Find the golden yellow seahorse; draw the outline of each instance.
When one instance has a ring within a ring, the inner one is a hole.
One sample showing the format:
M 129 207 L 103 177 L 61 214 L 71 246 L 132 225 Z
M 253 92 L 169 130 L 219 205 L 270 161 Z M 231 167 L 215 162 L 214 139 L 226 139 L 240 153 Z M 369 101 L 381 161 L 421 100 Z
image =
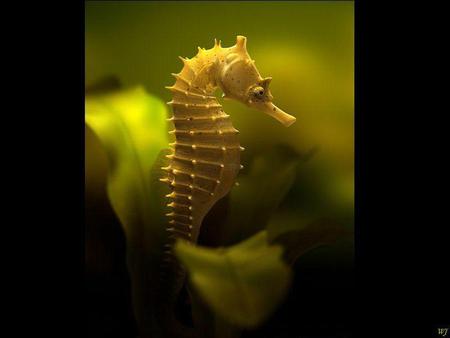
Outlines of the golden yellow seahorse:
M 237 100 L 250 107 L 266 113 L 273 117 L 286 126 L 290 126 L 296 119 L 272 104 L 272 96 L 269 89 L 270 77 L 262 78 L 249 55 L 246 48 L 246 36 L 237 36 L 236 45 L 224 49 L 216 39 L 213 49 L 206 50 L 199 47 L 197 55 L 193 59 L 180 58 L 185 65 L 179 74 L 172 74 L 176 79 L 175 85 L 167 87 L 173 94 L 173 100 L 167 103 L 173 108 L 173 116 L 169 119 L 175 127 L 171 132 L 175 137 L 175 142 L 171 144 L 174 152 L 168 156 L 170 164 L 163 168 L 168 175 L 160 180 L 168 183 L 173 191 L 166 197 L 171 200 L 168 206 L 173 210 L 168 214 L 167 239 L 161 269 L 162 281 L 169 292 L 164 302 L 167 307 L 165 314 L 169 313 L 184 282 L 184 271 L 177 263 L 172 251 L 173 242 L 179 237 L 196 243 L 199 233 L 202 220 L 215 203 L 230 191 L 241 168 L 240 153 L 243 149 L 239 144 L 238 131 L 233 126 L 229 115 L 224 112 L 214 93 L 219 87 L 223 92 L 223 97 Z

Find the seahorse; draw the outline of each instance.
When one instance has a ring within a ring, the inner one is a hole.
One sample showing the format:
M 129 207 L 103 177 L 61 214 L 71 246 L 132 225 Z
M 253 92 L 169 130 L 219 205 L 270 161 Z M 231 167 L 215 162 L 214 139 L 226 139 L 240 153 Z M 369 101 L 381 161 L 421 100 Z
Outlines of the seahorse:
M 170 185 L 171 193 L 166 196 L 170 201 L 167 205 L 172 211 L 168 213 L 167 238 L 161 266 L 161 281 L 165 287 L 166 293 L 160 294 L 162 298 L 160 311 L 171 318 L 166 324 L 166 335 L 170 337 L 185 331 L 179 328 L 172 311 L 179 292 L 184 284 L 185 272 L 177 262 L 172 251 L 175 240 L 181 238 L 196 244 L 203 218 L 217 201 L 225 196 L 232 188 L 239 172 L 243 167 L 240 162 L 240 152 L 245 149 L 239 144 L 238 131 L 233 126 L 229 115 L 224 112 L 214 93 L 220 87 L 224 98 L 234 99 L 273 117 L 284 125 L 289 126 L 296 121 L 296 118 L 284 112 L 272 103 L 273 97 L 269 91 L 270 77 L 262 78 L 247 51 L 246 43 L 247 39 L 243 36 L 237 36 L 235 45 L 225 49 L 215 38 L 214 47 L 208 50 L 198 47 L 198 54 L 191 59 L 180 57 L 184 65 L 179 74 L 172 74 L 176 80 L 174 85 L 166 87 L 172 92 L 173 98 L 168 104 L 172 106 L 173 116 L 167 120 L 174 124 L 174 129 L 168 133 L 175 135 L 175 142 L 170 144 L 172 152 L 168 157 L 169 166 L 161 168 L 168 174 L 161 181 Z

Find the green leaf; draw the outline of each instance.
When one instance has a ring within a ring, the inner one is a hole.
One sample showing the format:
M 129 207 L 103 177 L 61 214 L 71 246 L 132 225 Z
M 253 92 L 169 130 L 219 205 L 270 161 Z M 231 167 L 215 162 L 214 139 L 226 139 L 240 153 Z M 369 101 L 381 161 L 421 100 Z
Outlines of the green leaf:
M 261 324 L 275 309 L 285 295 L 291 281 L 291 271 L 282 259 L 282 248 L 277 245 L 269 245 L 267 239 L 267 233 L 262 231 L 245 241 L 229 248 L 211 249 L 192 245 L 181 240 L 176 243 L 175 248 L 176 255 L 188 270 L 190 282 L 195 290 L 212 310 L 220 317 L 234 325 L 245 328 L 254 328 Z
M 86 97 L 86 107 L 85 121 L 100 139 L 107 154 L 109 167 L 107 188 L 110 201 L 126 232 L 129 239 L 137 237 L 143 228 L 153 224 L 152 213 L 156 205 L 152 199 L 151 182 L 151 168 L 161 150 L 167 146 L 166 118 L 167 114 L 165 104 L 158 99 L 146 93 L 142 87 L 102 95 Z
M 199 338 L 237 338 L 241 337 L 242 329 L 231 324 L 215 314 L 207 305 L 202 298 L 192 287 L 187 287 L 192 308 L 192 313 L 194 326 Z
M 158 265 L 164 233 L 163 225 L 166 220 L 164 216 L 165 192 L 169 189 L 158 181 L 162 174 L 160 168 L 163 164 L 167 139 L 166 122 L 167 114 L 165 104 L 155 97 L 151 96 L 141 86 L 127 90 L 110 92 L 98 89 L 88 91 L 97 94 L 87 96 L 85 104 L 85 121 L 99 139 L 107 156 L 108 163 L 107 191 L 110 202 L 124 229 L 127 241 L 127 261 L 132 283 L 133 303 L 140 334 L 144 336 L 158 337 L 158 326 L 155 315 L 154 289 L 158 282 Z

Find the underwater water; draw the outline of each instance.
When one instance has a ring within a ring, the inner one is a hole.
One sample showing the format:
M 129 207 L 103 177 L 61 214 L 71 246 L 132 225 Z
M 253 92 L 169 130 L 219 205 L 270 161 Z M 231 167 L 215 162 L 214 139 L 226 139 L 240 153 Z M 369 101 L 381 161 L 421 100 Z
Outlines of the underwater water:
M 244 168 L 236 179 L 242 184 L 213 208 L 204 221 L 198 242 L 203 247 L 233 246 L 264 230 L 285 247 L 293 248 L 291 263 L 292 278 L 286 295 L 256 328 L 239 328 L 242 337 L 342 337 L 351 335 L 351 312 L 341 310 L 350 308 L 353 298 L 354 159 L 354 3 L 350 1 L 323 2 L 277 1 L 204 2 L 186 1 L 119 2 L 89 1 L 86 5 L 85 23 L 86 138 L 86 277 L 88 336 L 136 337 L 141 325 L 133 308 L 136 304 L 136 271 L 128 267 L 134 256 L 126 249 L 151 247 L 145 254 L 159 254 L 155 243 L 161 235 L 149 228 L 134 229 L 138 212 L 145 212 L 152 223 L 164 212 L 165 201 L 150 176 L 159 160 L 158 154 L 172 140 L 167 133 L 170 127 L 165 121 L 172 111 L 164 103 L 171 100 L 171 93 L 164 87 L 174 83 L 171 73 L 178 73 L 183 66 L 178 56 L 193 58 L 197 53 L 197 47 L 212 48 L 216 37 L 225 48 L 235 45 L 237 35 L 247 36 L 247 49 L 263 77 L 273 77 L 270 87 L 275 104 L 298 119 L 287 129 L 269 116 L 232 100 L 219 100 L 239 134 L 240 143 L 246 150 L 240 155 Z M 153 195 L 144 200 L 135 192 L 146 183 Z M 136 176 L 133 164 L 137 157 L 145 170 L 143 179 Z M 190 322 L 189 305 L 182 304 L 180 316 Z M 102 111 L 102 116 L 89 115 L 90 109 Z M 118 93 L 114 98 L 105 97 L 106 93 Z

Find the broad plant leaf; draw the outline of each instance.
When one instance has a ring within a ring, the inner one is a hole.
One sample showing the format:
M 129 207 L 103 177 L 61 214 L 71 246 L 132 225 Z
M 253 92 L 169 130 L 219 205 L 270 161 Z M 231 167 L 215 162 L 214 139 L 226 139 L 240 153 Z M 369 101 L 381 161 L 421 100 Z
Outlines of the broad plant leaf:
M 155 204 L 152 200 L 151 181 L 151 168 L 161 150 L 167 146 L 166 118 L 167 114 L 165 104 L 158 99 L 146 93 L 142 86 L 132 89 L 100 95 L 86 97 L 85 110 L 86 108 L 85 119 L 87 124 L 100 139 L 108 157 L 109 166 L 107 190 L 110 201 L 126 232 L 129 239 L 140 235 L 144 228 L 153 224 L 152 213 Z
M 164 186 L 158 180 L 161 176 L 161 168 L 167 144 L 166 118 L 167 114 L 165 103 L 150 95 L 141 87 L 110 92 L 100 90 L 92 90 L 87 93 L 93 93 L 86 96 L 85 109 L 85 121 L 99 139 L 106 153 L 108 160 L 107 192 L 111 204 L 124 229 L 127 240 L 127 261 L 132 283 L 133 303 L 141 337 L 158 337 L 158 326 L 155 318 L 154 289 L 158 282 L 157 272 L 163 234 L 164 210 Z
M 188 287 L 189 297 L 192 309 L 193 322 L 197 333 L 197 338 L 237 338 L 241 337 L 242 329 L 236 326 L 231 324 L 213 312 L 198 293 L 192 287 Z
M 211 249 L 198 246 L 179 240 L 175 246 L 175 252 L 177 256 L 188 271 L 191 285 L 209 307 L 219 316 L 233 325 L 244 328 L 254 328 L 261 324 L 275 309 L 287 292 L 291 279 L 291 271 L 282 259 L 282 248 L 277 245 L 269 245 L 266 231 L 262 231 L 243 242 L 228 248 Z

